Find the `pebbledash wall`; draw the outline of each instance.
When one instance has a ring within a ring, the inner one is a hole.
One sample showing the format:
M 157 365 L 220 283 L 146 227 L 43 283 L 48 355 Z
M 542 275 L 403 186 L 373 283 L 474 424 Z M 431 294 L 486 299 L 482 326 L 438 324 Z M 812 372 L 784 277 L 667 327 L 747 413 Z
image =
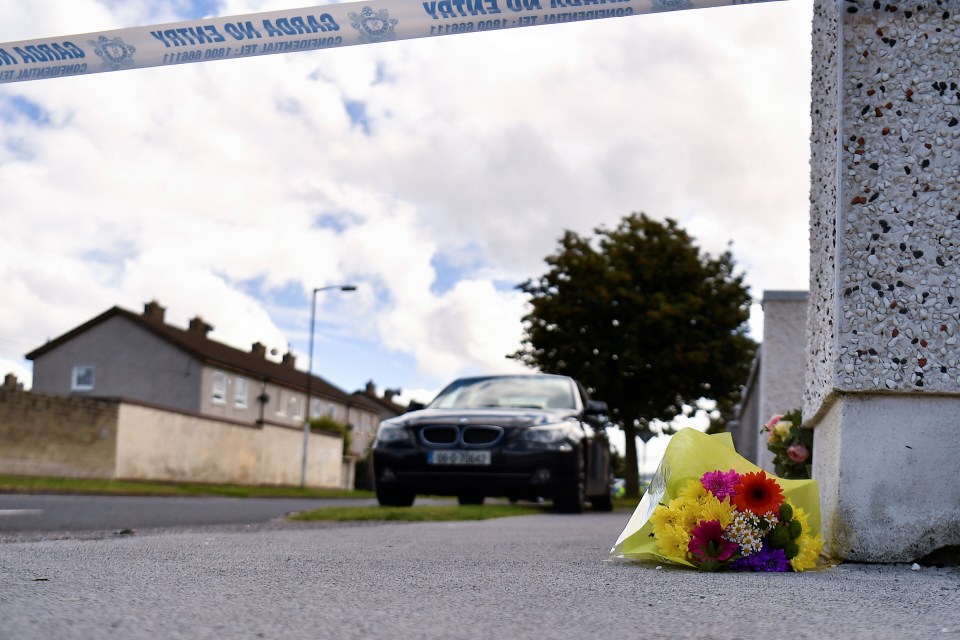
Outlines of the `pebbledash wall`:
M 827 553 L 833 556 L 862 561 L 909 561 L 960 543 L 960 484 L 953 481 L 960 466 L 960 182 L 960 0 L 913 1 L 815 0 L 813 29 L 811 243 L 811 263 L 804 418 L 815 429 L 814 474 L 820 483 Z
M 0 390 L 0 474 L 247 484 L 252 485 L 298 485 L 300 480 L 303 434 L 299 429 L 267 424 L 257 428 L 118 400 L 46 395 L 4 388 Z M 344 473 L 341 435 L 311 433 L 306 482 L 307 486 L 352 488 L 352 473 Z

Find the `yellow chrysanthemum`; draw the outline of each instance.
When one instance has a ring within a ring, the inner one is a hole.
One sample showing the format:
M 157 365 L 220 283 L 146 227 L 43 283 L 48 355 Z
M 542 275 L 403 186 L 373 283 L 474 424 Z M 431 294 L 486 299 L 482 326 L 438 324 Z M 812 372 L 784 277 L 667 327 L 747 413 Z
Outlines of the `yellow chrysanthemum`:
M 663 506 L 658 506 L 650 517 L 650 521 L 652 525 L 654 534 L 658 536 L 660 532 L 671 526 L 680 526 L 682 519 L 680 511 Z
M 679 495 L 684 498 L 688 498 L 701 503 L 705 497 L 712 496 L 699 480 L 690 480 L 682 490 Z
M 799 551 L 795 557 L 790 560 L 791 567 L 797 572 L 808 570 L 815 569 L 823 546 L 823 541 L 819 535 L 815 538 L 809 535 L 801 534 L 797 541 L 799 547 Z
M 682 496 L 673 499 L 668 504 L 667 508 L 676 514 L 677 524 L 688 531 L 698 524 L 699 505 L 698 501 L 692 498 Z
M 679 497 L 671 501 L 670 508 L 679 512 L 683 527 L 689 532 L 702 521 L 718 520 L 724 528 L 732 522 L 734 508 L 729 501 L 721 502 L 697 480 L 691 480 L 683 489 Z
M 700 506 L 696 501 L 692 501 L 686 505 L 681 512 L 681 524 L 686 531 L 690 531 L 699 524 L 702 519 Z
M 790 560 L 791 567 L 798 572 L 816 568 L 819 557 L 824 543 L 820 535 L 813 536 L 810 531 L 808 514 L 801 508 L 795 506 L 791 503 L 794 510 L 793 516 L 801 525 L 801 534 L 797 540 L 799 551 L 795 557 Z
M 802 508 L 798 507 L 790 500 L 786 499 L 784 502 L 792 508 L 793 512 L 793 518 L 800 522 L 803 533 L 809 533 L 809 516 Z
M 662 555 L 669 557 L 684 559 L 688 559 L 688 548 L 690 537 L 686 530 L 678 526 L 668 526 L 656 536 L 658 546 Z
M 709 494 L 702 504 L 700 511 L 700 520 L 715 520 L 725 529 L 732 523 L 735 510 L 733 505 L 727 500 L 721 501 L 711 494 Z

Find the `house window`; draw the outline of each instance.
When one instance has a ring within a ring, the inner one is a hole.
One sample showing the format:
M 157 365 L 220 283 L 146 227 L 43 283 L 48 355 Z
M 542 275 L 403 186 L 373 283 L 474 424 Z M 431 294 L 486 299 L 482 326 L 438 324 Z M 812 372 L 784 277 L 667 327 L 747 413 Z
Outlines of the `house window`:
M 323 403 L 321 399 L 317 398 L 311 398 L 311 408 L 310 417 L 313 418 L 319 417 L 322 413 L 323 407 Z
M 234 403 L 236 408 L 244 409 L 248 407 L 248 379 L 239 376 L 236 380 L 234 395 Z
M 301 419 L 303 418 L 303 407 L 302 398 L 296 394 L 291 394 L 288 399 L 289 409 L 289 415 L 294 418 Z
M 227 387 L 227 375 L 222 371 L 214 371 L 213 376 L 212 403 L 219 404 L 225 403 Z
M 280 391 L 278 394 L 278 400 L 276 410 L 276 414 L 279 416 L 286 416 L 286 404 L 288 400 L 284 397 L 287 395 L 285 392 Z
M 94 366 L 74 366 L 73 371 L 71 388 L 75 391 L 89 391 L 94 389 Z

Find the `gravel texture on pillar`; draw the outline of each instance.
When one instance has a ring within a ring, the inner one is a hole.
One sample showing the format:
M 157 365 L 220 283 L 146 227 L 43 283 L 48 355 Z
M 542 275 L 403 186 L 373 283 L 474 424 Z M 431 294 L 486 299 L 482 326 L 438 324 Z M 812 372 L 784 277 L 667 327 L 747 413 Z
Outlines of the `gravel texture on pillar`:
M 813 32 L 811 200 L 811 259 L 806 386 L 803 416 L 815 431 L 814 476 L 820 481 L 826 551 L 836 557 L 860 561 L 901 562 L 960 550 L 960 344 L 960 0 L 893 2 L 853 0 L 815 0 Z

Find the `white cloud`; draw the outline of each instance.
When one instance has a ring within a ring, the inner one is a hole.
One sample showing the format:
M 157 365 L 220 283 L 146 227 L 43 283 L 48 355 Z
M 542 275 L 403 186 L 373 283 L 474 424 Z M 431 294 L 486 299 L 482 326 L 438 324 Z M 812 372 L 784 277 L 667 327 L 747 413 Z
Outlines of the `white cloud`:
M 303 300 L 315 286 L 355 281 L 362 287 L 348 299 L 323 295 L 317 308 L 322 319 L 417 362 L 408 379 L 379 381 L 387 387 L 437 388 L 454 375 L 516 368 L 503 357 L 518 347 L 523 298 L 492 281 L 518 282 L 540 273 L 565 228 L 585 233 L 635 210 L 678 219 L 711 253 L 724 250 L 729 239 L 754 291 L 806 287 L 810 2 L 754 5 L 404 42 L 0 86 L 0 108 L 13 115 L 12 99 L 38 104 L 49 124 L 37 125 L 24 116 L 0 117 L 0 297 L 0 365 L 23 371 L 19 355 L 116 304 L 136 310 L 150 299 L 160 300 L 176 323 L 198 314 L 217 328 L 214 336 L 244 349 L 256 339 L 282 350 L 290 340 L 302 354 L 307 309 L 268 293 L 298 291 Z M 0 42 L 174 20 L 187 3 L 62 0 L 26 4 L 4 0 Z M 220 4 L 225 15 L 302 6 L 301 1 L 231 0 Z M 437 290 L 437 256 L 460 270 L 459 281 Z M 363 104 L 369 132 L 351 120 L 346 102 Z M 336 370 L 319 372 L 347 389 L 361 387 L 364 380 L 337 380 Z

